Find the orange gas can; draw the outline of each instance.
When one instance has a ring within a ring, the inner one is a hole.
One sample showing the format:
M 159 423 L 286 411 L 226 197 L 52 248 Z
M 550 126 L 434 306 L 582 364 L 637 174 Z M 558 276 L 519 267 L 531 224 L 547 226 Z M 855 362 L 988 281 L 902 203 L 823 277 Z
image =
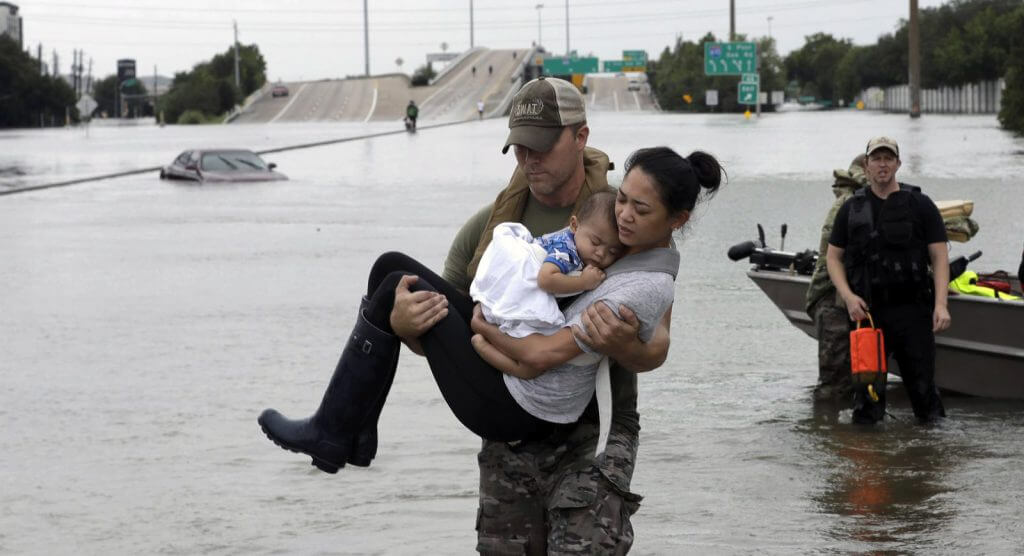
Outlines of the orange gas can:
M 860 320 L 855 330 L 850 332 L 850 349 L 852 378 L 853 384 L 871 384 L 882 375 L 887 372 L 887 361 L 882 330 L 874 326 L 870 313 L 868 313 L 869 327 L 862 328 Z

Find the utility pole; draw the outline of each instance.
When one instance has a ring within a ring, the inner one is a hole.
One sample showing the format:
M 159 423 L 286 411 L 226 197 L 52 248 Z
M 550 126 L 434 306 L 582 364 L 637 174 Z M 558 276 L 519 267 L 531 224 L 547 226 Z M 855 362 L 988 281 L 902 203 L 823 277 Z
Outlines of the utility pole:
M 469 0 L 469 9 L 470 31 L 470 48 L 474 48 L 474 19 L 473 4 L 473 0 Z
M 84 70 L 84 50 L 79 49 L 78 54 L 78 59 L 76 69 L 76 96 L 81 97 L 85 93 L 83 76 Z
M 566 15 L 565 19 L 566 23 L 566 56 L 569 56 L 571 51 L 570 48 L 569 22 L 569 2 L 570 1 L 566 0 L 565 5 Z
M 92 70 L 93 60 L 91 57 L 89 67 L 85 89 L 88 93 L 92 94 Z
M 37 47 L 37 54 L 38 70 L 40 75 L 44 74 L 43 73 L 42 47 L 40 42 Z
M 542 45 L 541 19 L 541 11 L 544 5 L 539 3 L 535 7 L 537 11 L 538 23 L 538 33 L 537 44 L 538 46 Z
M 908 52 L 909 66 L 910 112 L 909 114 L 911 118 L 919 118 L 921 114 L 920 107 L 920 36 L 918 12 L 918 4 L 917 0 L 910 0 L 909 33 L 909 54 Z
M 364 16 L 364 50 L 365 72 L 366 77 L 370 77 L 369 53 L 368 30 L 368 13 L 367 0 L 363 0 Z
M 59 56 L 55 48 L 52 55 L 53 59 L 53 64 L 51 76 L 55 77 L 59 77 L 59 68 L 58 64 L 59 60 Z
M 233 19 L 234 35 L 234 69 L 236 90 L 241 91 L 240 84 L 239 55 L 238 30 L 237 21 Z
M 735 41 L 735 0 L 730 0 L 729 7 L 730 20 L 729 35 L 729 41 L 731 42 Z
M 71 84 L 77 100 L 78 94 L 78 69 L 77 71 L 78 63 L 78 50 L 73 48 L 73 56 L 71 68 Z

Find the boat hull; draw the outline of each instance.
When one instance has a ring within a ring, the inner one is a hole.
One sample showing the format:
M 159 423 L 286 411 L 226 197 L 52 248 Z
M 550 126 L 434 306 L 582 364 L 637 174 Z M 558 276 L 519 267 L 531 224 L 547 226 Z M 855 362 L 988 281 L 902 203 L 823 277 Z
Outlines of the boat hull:
M 936 336 L 936 383 L 942 390 L 983 397 L 1006 399 L 1024 399 L 1024 301 L 1002 301 L 977 296 L 949 295 L 949 308 L 952 320 L 952 327 Z M 748 275 L 783 313 L 792 324 L 813 338 L 815 334 L 813 322 L 804 309 L 804 300 L 810 277 L 791 273 L 787 271 L 761 270 L 755 268 L 748 271 Z M 890 369 L 898 375 L 898 366 L 890 358 Z M 1019 290 L 1020 284 L 1015 281 L 1013 286 Z

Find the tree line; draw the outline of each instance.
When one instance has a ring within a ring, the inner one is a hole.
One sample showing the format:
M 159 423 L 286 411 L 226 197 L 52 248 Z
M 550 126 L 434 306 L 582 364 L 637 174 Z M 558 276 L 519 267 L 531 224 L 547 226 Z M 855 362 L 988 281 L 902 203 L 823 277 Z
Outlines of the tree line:
M 1024 134 L 1024 0 L 955 0 L 946 5 L 919 10 L 921 88 L 953 87 L 976 82 L 1004 78 L 1006 84 L 999 119 L 1005 128 Z M 909 24 L 904 19 L 894 33 L 882 35 L 874 45 L 856 46 L 850 40 L 819 33 L 806 37 L 803 47 L 783 57 L 779 56 L 771 39 L 757 38 L 761 91 L 785 90 L 788 97 L 814 97 L 827 106 L 845 106 L 851 104 L 862 90 L 871 87 L 885 87 L 907 83 Z M 703 98 L 705 89 L 719 90 L 719 110 L 730 111 L 741 109 L 737 101 L 737 76 L 717 77 L 703 75 L 704 42 L 718 42 L 710 32 L 697 42 L 679 40 L 648 65 L 652 88 L 663 110 L 706 111 L 704 104 L 692 100 Z M 685 100 L 683 94 L 690 94 L 691 102 Z
M 77 111 L 73 106 L 76 100 L 74 92 L 70 85 L 59 77 L 41 74 L 39 62 L 21 50 L 17 42 L 4 35 L 0 35 L 0 128 L 48 125 L 64 125 L 67 107 L 71 107 L 69 115 L 77 121 Z
M 257 45 L 239 45 L 239 86 L 235 85 L 234 47 L 230 47 L 223 53 L 215 55 L 210 61 L 196 64 L 191 71 L 176 73 L 169 90 L 159 98 L 157 109 L 168 123 L 199 123 L 220 119 L 248 96 L 263 86 L 266 81 L 266 63 Z

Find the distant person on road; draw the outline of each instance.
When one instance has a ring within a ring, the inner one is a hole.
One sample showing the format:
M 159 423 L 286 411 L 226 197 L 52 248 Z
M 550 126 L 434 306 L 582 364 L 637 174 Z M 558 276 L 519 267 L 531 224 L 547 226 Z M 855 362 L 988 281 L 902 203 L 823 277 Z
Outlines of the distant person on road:
M 411 131 L 415 131 L 416 127 L 419 109 L 418 108 L 413 100 L 410 100 L 407 106 L 406 110 L 407 126 Z
M 832 191 L 836 198 L 828 212 L 821 229 L 819 254 L 806 295 L 805 309 L 813 320 L 818 341 L 818 377 L 814 392 L 814 400 L 821 401 L 852 401 L 852 392 L 849 334 L 849 318 L 845 304 L 837 294 L 835 287 L 829 278 L 826 261 L 826 254 L 836 215 L 840 208 L 854 193 L 867 185 L 867 178 L 864 167 L 866 156 L 862 153 L 855 157 L 847 170 L 837 169 L 833 171 L 834 180 Z
M 477 102 L 477 104 L 478 116 L 481 121 L 483 118 L 484 109 L 485 105 L 483 101 L 484 100 L 481 100 Z
M 870 187 L 858 191 L 842 205 L 836 216 L 827 252 L 827 272 L 844 302 L 851 322 L 865 321 L 869 310 L 874 324 L 883 330 L 886 353 L 894 354 L 909 399 L 918 422 L 927 423 L 946 415 L 934 380 L 935 360 L 935 333 L 947 329 L 951 322 L 947 304 L 949 273 L 946 230 L 937 206 L 916 187 L 898 182 L 895 176 L 901 165 L 899 146 L 895 140 L 883 136 L 870 139 L 866 149 L 866 167 Z M 872 384 L 855 388 L 853 419 L 855 423 L 872 424 L 882 419 L 885 413 L 885 372 Z
M 476 69 L 475 66 L 472 66 L 471 71 L 473 77 L 475 77 L 476 73 Z
M 489 75 L 492 75 L 493 73 L 493 66 L 490 66 L 489 64 L 488 69 Z

